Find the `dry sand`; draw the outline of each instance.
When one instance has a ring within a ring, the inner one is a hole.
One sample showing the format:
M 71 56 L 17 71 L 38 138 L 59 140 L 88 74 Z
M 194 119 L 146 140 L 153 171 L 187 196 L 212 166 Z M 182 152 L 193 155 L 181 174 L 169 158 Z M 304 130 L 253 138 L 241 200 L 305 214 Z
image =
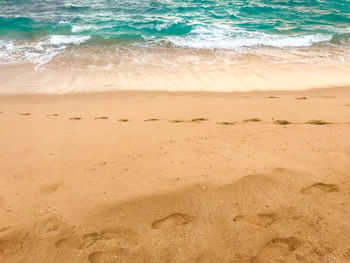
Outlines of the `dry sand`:
M 350 88 L 335 88 L 294 92 L 219 93 L 185 93 L 129 92 L 51 96 L 38 95 L 16 96 L 0 96 L 0 262 L 51 263 L 172 262 L 350 262 Z

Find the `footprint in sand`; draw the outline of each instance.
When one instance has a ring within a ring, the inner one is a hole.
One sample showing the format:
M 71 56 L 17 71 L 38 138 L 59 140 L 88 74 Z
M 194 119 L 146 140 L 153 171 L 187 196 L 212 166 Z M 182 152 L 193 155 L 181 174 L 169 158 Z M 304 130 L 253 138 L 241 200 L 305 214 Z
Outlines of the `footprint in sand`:
M 81 117 L 70 117 L 69 120 L 81 120 Z
M 0 240 L 7 240 L 4 238 L 6 238 L 12 235 L 12 233 L 14 229 L 14 227 L 12 226 L 5 226 L 1 228 L 0 229 Z
M 105 116 L 104 116 L 100 117 L 95 117 L 95 120 L 105 120 L 109 118 Z
M 153 118 L 149 119 L 145 119 L 144 122 L 151 122 L 155 121 L 159 121 L 161 120 L 156 118 Z
M 35 229 L 41 234 L 46 235 L 50 233 L 53 234 L 58 233 L 62 225 L 62 223 L 57 217 L 50 215 L 46 216 L 43 216 L 45 217 L 38 219 L 35 223 Z
M 226 121 L 222 122 L 217 122 L 217 124 L 222 125 L 234 125 L 237 123 L 235 122 L 229 122 Z
M 303 194 L 310 194 L 325 193 L 329 193 L 339 191 L 339 187 L 338 186 L 334 184 L 316 183 L 308 187 L 304 188 L 300 191 Z
M 129 230 L 124 230 L 118 229 L 120 230 L 103 231 L 98 233 L 96 232 L 91 233 L 80 236 L 72 236 L 62 239 L 58 240 L 55 245 L 57 248 L 74 249 L 85 249 L 93 246 L 97 248 L 100 247 L 105 247 L 107 243 L 116 247 L 127 247 L 125 246 L 131 247 L 137 245 L 138 241 L 134 232 Z
M 277 125 L 288 125 L 292 123 L 286 120 L 274 120 L 274 122 L 273 123 Z
M 30 113 L 19 113 L 19 115 L 24 116 L 28 116 L 32 114 Z
M 242 222 L 252 224 L 259 226 L 266 227 L 274 223 L 278 218 L 276 214 L 272 213 L 260 213 L 262 214 L 252 215 L 240 215 L 236 216 L 233 220 L 235 222 Z
M 302 97 L 295 97 L 296 100 L 305 100 L 309 98 L 304 96 Z
M 281 97 L 274 96 L 270 96 L 266 98 L 273 99 L 277 99 Z
M 46 114 L 46 116 L 51 117 L 55 117 L 60 115 L 55 113 L 53 114 Z
M 55 192 L 61 184 L 62 183 L 49 183 L 51 184 L 47 184 L 40 186 L 39 192 L 42 194 L 49 194 Z
M 129 122 L 129 119 L 120 119 L 117 121 L 122 122 Z
M 183 225 L 187 224 L 191 222 L 191 217 L 187 215 L 180 213 L 175 213 L 168 216 L 154 222 L 151 225 L 153 229 L 166 229 L 181 225 Z
M 318 120 L 314 119 L 312 120 L 308 120 L 310 121 L 305 122 L 305 124 L 318 125 L 324 125 L 329 124 L 331 123 L 322 120 Z
M 22 248 L 23 244 L 22 238 L 24 238 L 20 230 L 16 225 L 2 225 L 0 228 L 0 259 L 4 259 L 3 256 L 12 252 L 13 253 L 18 253 L 23 247 Z M 6 262 L 1 260 L 0 260 L 2 262 Z
M 110 252 L 108 252 L 98 251 L 94 252 L 88 256 L 88 258 L 89 262 L 94 263 L 112 263 L 123 262 L 122 260 L 125 255 L 127 252 L 125 249 L 121 248 L 117 248 Z
M 242 121 L 246 123 L 249 122 L 261 122 L 262 120 L 258 118 L 252 118 L 250 119 L 246 119 Z
M 187 121 L 184 120 L 169 120 L 170 123 L 183 123 Z
M 124 248 L 126 247 L 115 247 L 115 248 L 104 250 L 99 250 L 92 253 L 88 256 L 88 261 L 91 263 L 122 263 L 147 262 L 151 262 L 151 261 L 148 257 L 146 252 L 144 251 L 136 250 L 129 251 L 131 250 Z
M 57 248 L 66 249 L 83 249 L 84 247 L 83 241 L 78 237 L 72 236 L 70 237 L 58 240 L 55 244 L 55 245 Z
M 274 238 L 265 244 L 261 249 L 258 255 L 257 256 L 252 258 L 251 261 L 253 263 L 259 263 L 278 262 L 282 258 L 286 258 L 291 253 L 299 248 L 301 244 L 301 241 L 296 238 L 292 236 L 291 237 L 283 238 Z
M 199 123 L 200 122 L 209 121 L 209 119 L 207 118 L 194 118 L 196 119 L 191 119 L 190 122 L 195 122 Z

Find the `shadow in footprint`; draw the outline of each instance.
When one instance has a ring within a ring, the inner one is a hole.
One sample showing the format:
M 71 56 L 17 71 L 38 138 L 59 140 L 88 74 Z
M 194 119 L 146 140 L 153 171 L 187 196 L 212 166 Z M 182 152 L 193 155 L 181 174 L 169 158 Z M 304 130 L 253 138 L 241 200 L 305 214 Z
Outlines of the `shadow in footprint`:
M 183 225 L 187 224 L 191 222 L 191 217 L 187 215 L 180 213 L 175 213 L 156 221 L 151 224 L 153 225 L 151 225 L 153 229 L 164 229 L 171 228 L 176 226 Z
M 316 183 L 312 185 L 311 186 L 304 188 L 300 191 L 302 194 L 308 194 L 325 193 L 329 193 L 339 191 L 339 187 L 338 186 L 334 184 Z
M 122 122 L 129 122 L 129 119 L 120 119 L 117 121 Z
M 70 117 L 69 120 L 81 120 L 81 117 Z
M 258 118 L 252 118 L 250 119 L 246 119 L 242 121 L 246 123 L 249 122 L 261 122 L 262 120 Z
M 49 194 L 55 192 L 61 184 L 62 183 L 50 183 L 52 184 L 47 184 L 40 186 L 39 192 L 42 194 Z
M 98 251 L 94 252 L 88 256 L 88 258 L 89 262 L 94 263 L 105 263 L 122 262 L 122 258 L 120 258 L 128 252 L 125 249 L 121 248 L 115 248 L 113 251 L 109 252 Z
M 297 97 L 294 99 L 299 100 L 305 100 L 309 98 L 307 97 Z
M 331 123 L 322 120 L 318 120 L 314 119 L 315 120 L 310 120 L 306 122 L 305 123 L 305 124 L 318 125 L 324 125 L 329 124 Z
M 144 251 L 130 250 L 124 247 L 116 247 L 108 249 L 109 248 L 107 248 L 96 251 L 92 253 L 88 256 L 88 261 L 91 263 L 124 263 L 147 262 L 151 262 L 148 257 Z
M 277 244 L 286 245 L 288 250 L 291 251 L 293 251 L 297 249 L 300 244 L 300 241 L 296 238 L 292 236 L 293 237 L 281 238 L 274 238 L 269 242 L 272 244 L 279 245 Z
M 224 121 L 226 122 L 217 122 L 217 124 L 222 125 L 234 125 L 237 123 L 235 122 L 228 122 Z
M 95 117 L 95 120 L 105 120 L 109 118 L 105 116 L 104 116 L 100 117 Z
M 183 123 L 187 121 L 184 120 L 169 120 L 170 123 Z
M 273 123 L 277 125 L 287 125 L 292 124 L 292 123 L 286 120 L 274 120 L 274 122 Z
M 32 114 L 30 113 L 19 113 L 19 115 L 24 116 L 28 116 Z
M 77 237 L 68 237 L 70 238 L 61 239 L 56 242 L 55 245 L 57 248 L 70 249 L 82 249 L 84 246 L 83 242 Z
M 55 114 L 46 114 L 46 116 L 51 117 L 55 117 L 59 115 L 60 114 L 53 113 Z
M 152 119 L 147 119 L 143 121 L 146 122 L 151 122 L 156 121 L 160 121 L 160 119 L 154 118 L 150 118 Z
M 207 118 L 193 118 L 195 119 L 191 119 L 190 122 L 200 122 L 209 121 L 209 119 Z

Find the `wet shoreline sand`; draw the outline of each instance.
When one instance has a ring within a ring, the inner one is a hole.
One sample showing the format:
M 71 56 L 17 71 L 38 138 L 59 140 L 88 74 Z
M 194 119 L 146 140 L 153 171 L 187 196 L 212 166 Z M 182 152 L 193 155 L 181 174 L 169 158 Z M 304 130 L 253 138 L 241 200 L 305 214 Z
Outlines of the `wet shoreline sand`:
M 315 51 L 307 57 L 302 52 L 283 50 L 271 50 L 265 49 L 265 55 L 243 54 L 237 52 L 229 53 L 229 51 L 192 51 L 187 50 L 177 51 L 167 51 L 139 52 L 121 57 L 98 54 L 89 56 L 88 50 L 83 58 L 66 55 L 53 60 L 35 70 L 36 66 L 30 63 L 7 65 L 0 65 L 0 94 L 46 94 L 50 95 L 61 94 L 128 91 L 157 91 L 186 92 L 239 92 L 293 90 L 304 90 L 350 86 L 350 63 L 346 60 L 342 63 L 339 58 L 346 55 L 335 52 L 332 58 L 326 59 L 318 58 L 322 55 L 328 57 L 320 51 Z M 315 59 L 310 61 L 310 57 Z

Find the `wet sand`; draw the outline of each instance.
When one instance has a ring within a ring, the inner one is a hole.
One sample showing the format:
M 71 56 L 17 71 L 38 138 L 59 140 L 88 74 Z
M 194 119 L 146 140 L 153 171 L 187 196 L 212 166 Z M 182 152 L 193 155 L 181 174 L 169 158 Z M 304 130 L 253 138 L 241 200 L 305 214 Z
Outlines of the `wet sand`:
M 350 89 L 346 87 L 305 91 L 230 93 L 123 92 L 67 95 L 0 95 L 0 262 L 33 262 L 37 263 L 58 262 L 89 262 L 93 263 L 128 262 L 350 262 L 350 119 Z
M 34 71 L 33 64 L 0 65 L 0 80 L 1 94 L 54 94 L 130 91 L 161 91 L 184 92 L 236 92 L 280 90 L 303 90 L 319 88 L 350 87 L 350 60 L 343 63 L 336 61 L 303 63 L 299 61 L 284 63 L 275 61 L 271 61 L 271 57 L 252 57 L 247 55 L 239 58 L 233 57 L 225 57 L 217 61 L 213 58 L 208 57 L 204 54 L 183 54 L 168 58 L 167 54 L 163 54 L 168 64 L 162 65 L 162 53 L 154 58 L 161 65 L 144 63 L 140 65 L 133 60 L 122 61 L 120 65 L 106 64 L 107 57 L 100 58 L 104 63 L 100 65 L 90 60 L 76 60 L 69 57 L 62 61 L 58 58 Z M 198 63 L 188 62 L 196 58 Z M 145 57 L 153 57 L 146 52 Z M 179 62 L 179 57 L 185 61 Z

